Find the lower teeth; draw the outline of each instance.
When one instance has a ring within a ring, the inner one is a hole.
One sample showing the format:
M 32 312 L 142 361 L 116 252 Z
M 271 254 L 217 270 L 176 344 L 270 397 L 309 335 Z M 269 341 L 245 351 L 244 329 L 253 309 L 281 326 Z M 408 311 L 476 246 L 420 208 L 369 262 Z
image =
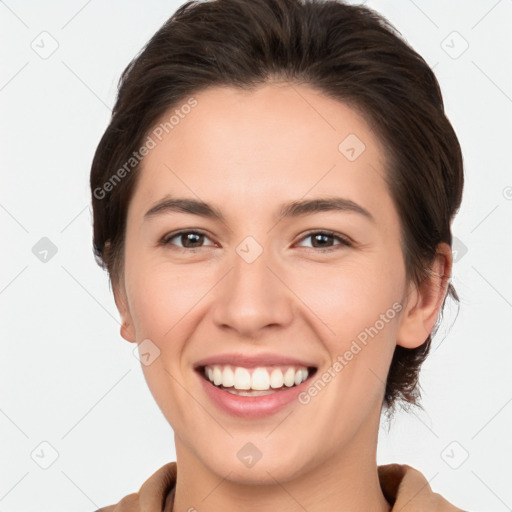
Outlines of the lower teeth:
M 268 389 L 270 390 L 237 390 L 234 388 L 226 388 L 222 386 L 216 386 L 223 390 L 229 392 L 229 393 L 241 396 L 263 396 L 276 393 L 276 390 Z

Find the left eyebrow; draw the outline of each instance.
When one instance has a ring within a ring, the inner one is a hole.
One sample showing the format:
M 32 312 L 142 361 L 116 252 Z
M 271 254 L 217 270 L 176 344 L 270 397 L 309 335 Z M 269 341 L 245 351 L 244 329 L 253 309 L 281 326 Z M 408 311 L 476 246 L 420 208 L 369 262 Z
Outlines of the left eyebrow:
M 338 197 L 326 197 L 324 198 L 317 198 L 309 200 L 292 201 L 282 205 L 279 211 L 279 217 L 284 218 L 302 216 L 315 213 L 332 211 L 347 212 L 351 212 L 359 214 L 365 217 L 375 224 L 375 219 L 369 211 L 360 205 L 349 199 Z
M 338 197 L 325 197 L 312 199 L 292 201 L 281 205 L 276 215 L 277 219 L 303 216 L 316 213 L 334 211 L 358 213 L 375 224 L 375 217 L 366 209 L 360 205 L 349 199 Z M 225 217 L 219 209 L 205 202 L 199 200 L 186 198 L 175 198 L 166 196 L 150 208 L 144 215 L 144 220 L 166 213 L 171 212 L 188 213 L 225 222 Z

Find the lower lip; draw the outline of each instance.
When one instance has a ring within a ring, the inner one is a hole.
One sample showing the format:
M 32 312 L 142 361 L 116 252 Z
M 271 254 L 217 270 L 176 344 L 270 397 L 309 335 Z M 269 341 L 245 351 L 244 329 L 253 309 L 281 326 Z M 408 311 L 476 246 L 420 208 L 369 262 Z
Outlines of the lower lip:
M 276 413 L 291 403 L 298 400 L 298 395 L 310 385 L 310 378 L 298 385 L 287 388 L 268 395 L 260 396 L 241 396 L 230 393 L 219 388 L 196 372 L 206 393 L 213 402 L 222 410 L 233 416 L 245 418 L 256 418 L 268 416 Z

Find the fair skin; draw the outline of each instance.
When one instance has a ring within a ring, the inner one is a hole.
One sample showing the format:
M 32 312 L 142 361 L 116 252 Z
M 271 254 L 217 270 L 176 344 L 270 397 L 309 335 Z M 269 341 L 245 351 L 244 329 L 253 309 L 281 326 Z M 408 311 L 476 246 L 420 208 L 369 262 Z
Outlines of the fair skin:
M 123 281 L 114 284 L 115 301 L 124 322 L 120 333 L 130 343 L 149 339 L 160 349 L 160 356 L 143 369 L 150 390 L 174 432 L 178 468 L 174 512 L 186 512 L 192 507 L 201 512 L 279 510 L 283 512 L 339 510 L 384 512 L 391 509 L 380 488 L 376 460 L 377 440 L 384 385 L 396 344 L 412 349 L 422 344 L 432 330 L 445 295 L 452 264 L 450 246 L 440 244 L 431 277 L 418 288 L 407 282 L 400 244 L 400 220 L 383 179 L 385 171 L 384 149 L 366 121 L 352 109 L 305 86 L 274 82 L 247 93 L 228 87 L 211 88 L 194 95 L 199 104 L 144 158 L 139 181 L 128 208 Z M 193 366 L 202 358 L 228 352 L 289 354 L 314 363 L 320 376 L 365 328 L 371 326 L 397 302 L 403 307 L 307 406 L 296 402 L 275 414 L 250 420 L 224 413 L 206 396 Z M 371 212 L 373 220 L 353 211 L 327 211 L 276 220 L 277 208 L 284 202 L 330 196 L 346 197 Z M 144 214 L 167 194 L 208 202 L 223 213 L 225 222 L 185 212 L 169 212 L 144 219 Z M 350 133 L 365 143 L 365 150 L 352 162 L 337 148 Z M 238 255 L 236 247 L 250 235 L 264 250 L 251 264 Z M 263 454 L 252 468 L 241 463 L 236 453 L 249 441 Z M 206 236 L 187 244 L 186 236 L 175 236 L 167 246 L 157 244 L 162 238 L 179 230 L 201 230 Z M 353 246 L 342 245 L 337 239 L 306 236 L 307 230 L 329 230 L 353 240 Z

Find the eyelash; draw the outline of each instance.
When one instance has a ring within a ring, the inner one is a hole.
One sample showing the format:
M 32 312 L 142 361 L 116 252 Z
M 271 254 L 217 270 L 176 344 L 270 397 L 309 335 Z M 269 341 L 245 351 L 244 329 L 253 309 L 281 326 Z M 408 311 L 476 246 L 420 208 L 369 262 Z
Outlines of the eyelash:
M 323 248 L 311 247 L 305 247 L 308 249 L 323 252 L 330 252 L 335 251 L 337 247 L 352 247 L 354 244 L 347 238 L 329 230 L 319 230 L 315 231 L 311 231 L 306 233 L 299 241 L 300 242 L 315 235 L 323 235 L 332 237 L 341 243 L 332 247 Z M 189 234 L 194 234 L 208 236 L 206 233 L 199 230 L 183 230 L 165 235 L 158 244 L 166 247 L 172 245 L 170 241 L 180 235 Z M 177 246 L 172 250 L 180 250 L 184 252 L 192 252 L 203 248 L 205 247 L 186 248 Z

